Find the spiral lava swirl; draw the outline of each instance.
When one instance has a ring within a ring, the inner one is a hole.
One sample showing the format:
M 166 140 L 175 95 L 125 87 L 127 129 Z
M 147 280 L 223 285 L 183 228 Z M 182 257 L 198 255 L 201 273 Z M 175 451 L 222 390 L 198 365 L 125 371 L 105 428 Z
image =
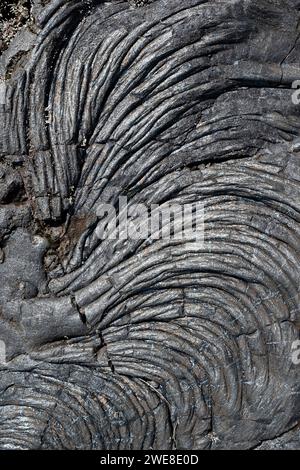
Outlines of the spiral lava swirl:
M 45 287 L 17 300 L 8 298 L 2 306 L 0 333 L 14 340 L 9 362 L 0 368 L 0 447 L 6 449 L 249 449 L 286 432 L 298 424 L 300 411 L 300 368 L 291 361 L 291 346 L 299 337 L 300 249 L 300 133 L 299 108 L 292 103 L 291 83 L 299 77 L 299 13 L 297 0 L 159 0 L 136 9 L 125 1 L 109 2 L 52 1 L 38 18 L 39 31 L 23 65 L 14 69 L 8 79 L 2 156 L 7 160 L 20 156 L 27 197 L 21 210 L 31 210 L 21 229 L 16 223 L 9 231 L 22 237 L 34 237 L 35 271 Z M 148 204 L 203 202 L 205 209 L 205 242 L 201 248 L 170 240 L 100 240 L 96 235 L 98 203 L 116 204 L 120 195 L 126 195 L 130 204 L 141 202 Z M 8 269 L 17 239 L 7 242 L 8 255 L 1 269 Z M 53 245 L 53 232 L 58 234 Z

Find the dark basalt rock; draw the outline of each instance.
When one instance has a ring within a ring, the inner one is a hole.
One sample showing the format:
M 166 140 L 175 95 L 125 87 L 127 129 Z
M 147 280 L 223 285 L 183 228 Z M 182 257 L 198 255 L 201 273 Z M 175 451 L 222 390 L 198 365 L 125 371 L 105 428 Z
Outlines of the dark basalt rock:
M 2 101 L 0 108 L 0 339 L 6 348 L 6 361 L 0 364 L 0 449 L 235 449 L 300 447 L 300 366 L 292 363 L 292 344 L 299 338 L 300 262 L 300 108 L 292 102 L 292 81 L 300 79 L 299 0 L 158 0 L 151 2 L 55 0 L 33 2 L 29 24 L 22 27 L 0 58 Z M 120 195 L 126 195 L 130 205 L 140 201 L 148 205 L 171 201 L 202 201 L 205 206 L 205 243 L 195 250 L 182 243 L 167 241 L 100 240 L 96 235 L 99 202 L 116 205 Z

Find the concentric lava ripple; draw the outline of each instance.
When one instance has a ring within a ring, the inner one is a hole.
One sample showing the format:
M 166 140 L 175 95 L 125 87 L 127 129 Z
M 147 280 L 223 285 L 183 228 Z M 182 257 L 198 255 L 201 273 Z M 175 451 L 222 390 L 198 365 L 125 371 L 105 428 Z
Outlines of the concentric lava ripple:
M 22 202 L 1 204 L 0 224 L 5 260 L 0 266 L 5 285 L 0 298 L 0 337 L 8 341 L 9 361 L 0 367 L 0 447 L 4 449 L 249 449 L 293 429 L 300 417 L 300 367 L 292 363 L 291 347 L 299 337 L 300 263 L 300 133 L 299 108 L 292 103 L 292 82 L 300 77 L 298 24 L 300 17 L 298 1 L 238 0 L 158 0 L 136 9 L 126 1 L 113 2 L 52 1 L 35 20 L 40 29 L 20 66 L 15 68 L 7 82 L 6 108 L 0 112 L 4 123 L 2 159 L 9 164 L 19 158 L 26 196 Z M 102 202 L 116 206 L 120 195 L 128 197 L 128 204 L 203 203 L 205 210 L 205 240 L 201 246 L 166 240 L 100 240 L 96 235 L 98 207 Z M 19 298 L 11 287 L 19 277 L 27 282 Z

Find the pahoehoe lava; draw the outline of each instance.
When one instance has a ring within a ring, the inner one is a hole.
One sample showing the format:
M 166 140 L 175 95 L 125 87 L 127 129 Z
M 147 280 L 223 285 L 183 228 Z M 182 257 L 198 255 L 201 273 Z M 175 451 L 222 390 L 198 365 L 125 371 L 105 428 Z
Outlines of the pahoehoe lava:
M 292 83 L 300 78 L 300 3 L 296 0 L 156 0 L 152 2 L 53 0 L 33 3 L 30 26 L 26 25 L 2 54 L 0 69 L 5 87 L 5 102 L 0 105 L 0 338 L 6 344 L 7 361 L 0 365 L 0 449 L 251 449 L 283 435 L 299 433 L 300 409 L 300 367 L 292 362 L 291 349 L 300 329 L 300 108 L 292 103 Z M 203 203 L 205 208 L 205 241 L 201 247 L 170 240 L 99 240 L 97 208 L 104 202 L 116 206 L 120 195 L 126 195 L 130 204 Z

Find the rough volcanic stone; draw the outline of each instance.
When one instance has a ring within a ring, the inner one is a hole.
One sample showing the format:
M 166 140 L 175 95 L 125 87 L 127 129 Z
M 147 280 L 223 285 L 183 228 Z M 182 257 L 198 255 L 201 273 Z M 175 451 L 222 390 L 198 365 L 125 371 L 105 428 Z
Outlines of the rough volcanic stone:
M 29 23 L 21 27 L 0 58 L 0 354 L 0 404 L 0 449 L 211 449 L 300 448 L 300 367 L 292 359 L 293 343 L 299 339 L 300 261 L 300 106 L 292 102 L 292 83 L 300 78 L 300 3 L 296 0 L 160 0 L 150 2 L 57 0 L 32 2 Z M 173 240 L 101 240 L 97 235 L 100 205 L 104 202 L 116 206 L 120 195 L 128 197 L 128 204 L 203 203 L 205 208 L 205 244 L 196 247 Z

